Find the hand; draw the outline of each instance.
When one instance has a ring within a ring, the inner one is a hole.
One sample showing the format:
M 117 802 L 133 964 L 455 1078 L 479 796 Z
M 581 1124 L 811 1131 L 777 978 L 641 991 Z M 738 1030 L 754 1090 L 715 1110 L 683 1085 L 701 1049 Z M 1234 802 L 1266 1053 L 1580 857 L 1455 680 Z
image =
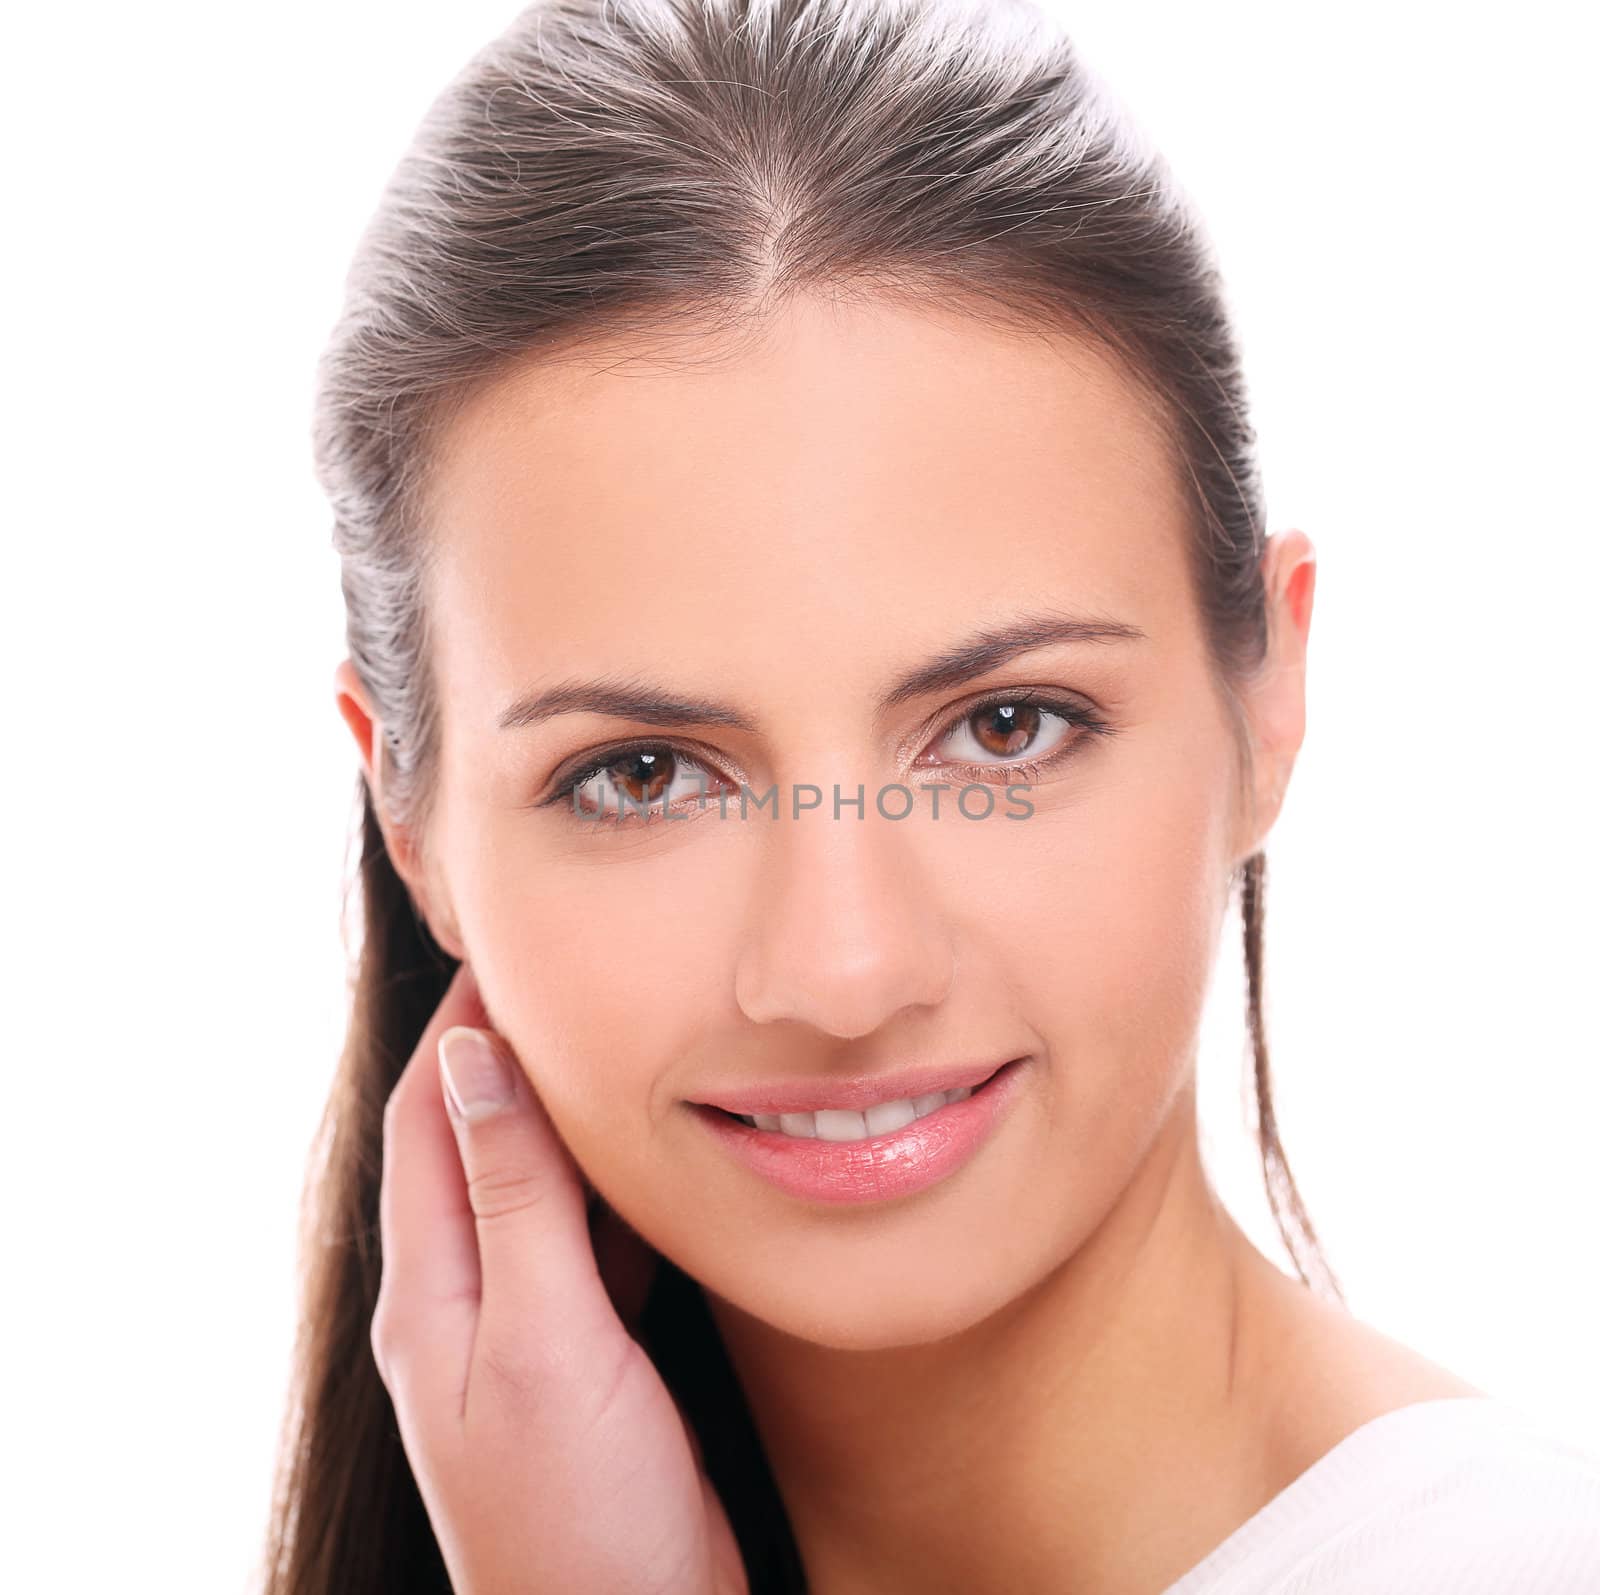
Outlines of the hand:
M 655 1255 L 616 1218 L 592 1242 L 586 1215 L 586 1182 L 505 1040 L 492 1032 L 469 968 L 461 965 L 385 1108 L 380 1214 L 384 1269 L 371 1332 L 374 1357 L 397 1414 L 401 1439 L 457 1595 L 747 1595 L 747 1581 L 733 1532 L 700 1463 L 699 1446 L 646 1351 L 632 1336 L 612 1292 L 636 1315 Z M 489 1052 L 476 1058 L 473 1036 L 457 1030 L 441 1070 L 439 1040 L 457 1025 L 477 1030 Z

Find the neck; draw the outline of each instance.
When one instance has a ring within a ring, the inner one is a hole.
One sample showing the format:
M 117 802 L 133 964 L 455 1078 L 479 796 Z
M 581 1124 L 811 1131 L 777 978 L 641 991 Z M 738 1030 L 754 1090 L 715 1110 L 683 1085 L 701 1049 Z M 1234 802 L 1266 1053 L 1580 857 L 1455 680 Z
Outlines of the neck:
M 1071 1588 L 1078 1595 L 1164 1589 L 1256 1510 L 1271 1494 L 1263 1321 L 1282 1296 L 1283 1275 L 1255 1249 L 1214 1197 L 1199 1160 L 1191 1082 L 1116 1208 L 1068 1259 L 1028 1291 L 979 1323 L 936 1343 L 869 1351 L 821 1347 L 775 1330 L 708 1292 L 707 1299 L 752 1410 L 804 1562 L 812 1595 L 859 1595 L 884 1589 Z

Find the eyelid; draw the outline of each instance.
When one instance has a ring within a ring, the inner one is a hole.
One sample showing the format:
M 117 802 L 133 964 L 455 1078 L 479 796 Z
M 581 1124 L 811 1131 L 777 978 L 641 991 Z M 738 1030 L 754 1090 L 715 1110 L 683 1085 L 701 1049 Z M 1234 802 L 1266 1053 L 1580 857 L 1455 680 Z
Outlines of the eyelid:
M 1109 732 L 1114 728 L 1095 707 L 1079 694 L 1058 688 L 1014 688 L 991 689 L 934 722 L 931 729 L 925 727 L 908 741 L 930 746 L 941 741 L 970 717 L 986 709 L 1003 705 L 1033 706 L 1054 714 L 1088 733 Z M 1002 761 L 994 767 L 1005 767 Z
M 585 783 L 613 763 L 631 753 L 670 751 L 674 756 L 701 767 L 713 779 L 736 780 L 722 773 L 720 763 L 688 744 L 670 736 L 634 738 L 606 746 L 589 755 L 579 755 L 551 776 L 549 795 L 536 800 L 530 807 L 546 807 L 569 801 L 574 788 Z
M 1117 728 L 1077 693 L 1058 688 L 996 688 L 941 716 L 930 733 L 925 727 L 913 739 L 927 747 L 944 740 L 966 720 L 985 709 L 1001 705 L 1029 705 L 1064 718 L 1081 735 L 1031 760 L 1026 756 L 970 767 L 1002 770 L 1046 766 L 1071 757 L 1078 742 L 1087 737 L 1112 734 Z M 730 781 L 737 785 L 740 778 L 726 774 L 715 759 L 672 736 L 630 738 L 574 760 L 569 772 L 553 775 L 551 795 L 537 800 L 530 807 L 550 807 L 570 800 L 573 790 L 632 752 L 667 752 L 703 769 L 713 781 Z M 971 761 L 951 760 L 957 767 Z

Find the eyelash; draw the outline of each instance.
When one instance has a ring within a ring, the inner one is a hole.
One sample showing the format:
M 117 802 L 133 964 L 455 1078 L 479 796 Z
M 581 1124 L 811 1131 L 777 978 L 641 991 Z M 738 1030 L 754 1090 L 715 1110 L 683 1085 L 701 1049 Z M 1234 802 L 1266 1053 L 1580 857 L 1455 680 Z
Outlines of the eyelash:
M 994 694 L 963 709 L 941 727 L 932 743 L 937 746 L 968 721 L 986 710 L 1001 706 L 1032 707 L 1052 713 L 1080 732 L 1040 758 L 991 764 L 968 764 L 969 769 L 1004 771 L 1009 778 L 1020 773 L 1027 781 L 1074 756 L 1084 741 L 1114 735 L 1117 729 L 1095 711 L 1081 703 L 1041 692 L 1015 691 Z M 713 775 L 704 760 L 671 740 L 641 741 L 606 748 L 565 777 L 550 795 L 533 806 L 542 808 L 560 804 L 569 810 L 572 792 L 628 754 L 642 752 L 670 752 L 675 759 L 683 759 Z M 648 822 L 658 811 L 653 804 L 644 818 Z M 622 824 L 614 818 L 601 823 Z

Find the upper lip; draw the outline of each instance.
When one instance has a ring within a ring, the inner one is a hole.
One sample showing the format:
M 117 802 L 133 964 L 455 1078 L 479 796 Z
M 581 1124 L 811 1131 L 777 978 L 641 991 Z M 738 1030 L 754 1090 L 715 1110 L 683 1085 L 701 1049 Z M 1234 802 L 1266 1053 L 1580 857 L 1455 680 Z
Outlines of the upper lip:
M 699 1103 L 739 1114 L 775 1114 L 841 1110 L 861 1111 L 872 1105 L 982 1084 L 1012 1059 L 930 1066 L 898 1072 L 851 1076 L 833 1080 L 807 1076 L 764 1082 L 741 1083 L 708 1092 Z

